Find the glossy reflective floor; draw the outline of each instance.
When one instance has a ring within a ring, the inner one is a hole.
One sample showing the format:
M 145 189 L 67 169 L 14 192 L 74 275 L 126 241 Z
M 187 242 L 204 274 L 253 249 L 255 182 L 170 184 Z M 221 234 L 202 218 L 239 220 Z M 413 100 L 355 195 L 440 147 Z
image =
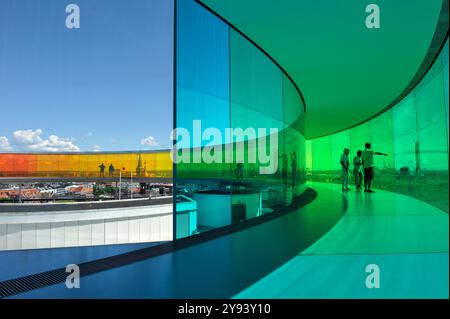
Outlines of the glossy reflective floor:
M 160 243 L 137 243 L 135 244 L 107 245 L 84 247 L 59 248 L 43 249 L 20 250 L 14 251 L 0 251 L 0 281 L 21 277 L 64 267 L 69 264 L 78 264 L 89 261 L 108 257 L 148 247 L 152 247 Z
M 338 222 L 345 212 L 346 202 L 342 196 L 334 196 L 332 192 L 325 190 L 313 202 L 303 207 L 253 227 L 180 249 L 138 262 L 87 276 L 81 277 L 81 289 L 67 289 L 64 283 L 51 286 L 12 296 L 14 298 L 214 298 L 230 298 L 279 267 L 320 238 Z
M 447 214 L 432 206 L 407 196 L 381 191 L 371 194 L 351 192 L 342 194 L 338 185 L 314 183 L 309 186 L 317 191 L 317 198 L 310 204 L 291 213 L 251 228 L 129 265 L 83 277 L 80 289 L 67 289 L 64 283 L 13 296 L 17 298 L 277 298 L 448 298 L 448 230 L 449 222 Z M 367 274 L 364 270 L 368 264 L 377 264 L 380 269 L 380 289 L 368 289 L 365 285 Z
M 237 298 L 449 298 L 449 218 L 448 214 L 426 203 L 406 196 L 380 190 L 373 194 L 354 192 L 344 193 L 349 205 L 345 215 L 336 226 L 318 241 L 278 269 L 234 297 Z M 368 289 L 365 284 L 367 274 L 364 269 L 370 264 L 377 264 L 380 270 L 380 289 Z M 341 193 L 339 184 L 311 184 L 312 188 L 334 190 L 337 196 Z

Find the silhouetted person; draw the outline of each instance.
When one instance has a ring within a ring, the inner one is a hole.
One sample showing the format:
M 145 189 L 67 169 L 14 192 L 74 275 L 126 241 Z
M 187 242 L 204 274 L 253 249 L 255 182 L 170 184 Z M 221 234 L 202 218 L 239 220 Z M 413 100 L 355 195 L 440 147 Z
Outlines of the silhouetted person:
M 360 150 L 358 150 L 356 155 L 353 160 L 353 170 L 355 181 L 356 190 L 358 191 L 361 190 L 361 185 L 363 176 L 362 171 L 362 160 L 361 155 L 362 157 L 362 151 Z
M 113 165 L 111 164 L 110 163 L 109 170 L 109 177 L 113 177 L 115 169 Z
M 237 179 L 239 180 L 243 180 L 244 169 L 243 164 L 244 163 L 238 162 L 236 165 L 236 171 Z
M 371 149 L 371 145 L 369 142 L 365 144 L 365 149 L 362 153 L 362 159 L 364 170 L 364 182 L 365 192 L 373 193 L 374 192 L 371 188 L 372 184 L 372 181 L 374 177 L 374 167 L 373 156 L 376 155 L 382 155 L 387 156 L 387 154 L 385 153 L 375 152 Z
M 345 191 L 349 191 L 348 185 L 349 165 L 349 157 L 348 159 L 349 149 L 347 148 L 346 147 L 343 151 L 343 153 L 340 158 L 341 170 L 342 190 Z
M 283 162 L 282 177 L 284 183 L 286 186 L 288 182 L 287 179 L 287 171 L 288 161 L 286 153 L 285 155 L 284 153 L 282 158 Z
M 291 154 L 291 163 L 292 173 L 291 171 L 292 179 L 292 185 L 294 196 L 295 194 L 296 181 L 297 167 L 297 160 L 296 151 L 293 151 Z
M 100 173 L 100 177 L 105 177 L 104 170 L 105 172 L 105 166 L 103 162 L 100 166 L 99 164 Z

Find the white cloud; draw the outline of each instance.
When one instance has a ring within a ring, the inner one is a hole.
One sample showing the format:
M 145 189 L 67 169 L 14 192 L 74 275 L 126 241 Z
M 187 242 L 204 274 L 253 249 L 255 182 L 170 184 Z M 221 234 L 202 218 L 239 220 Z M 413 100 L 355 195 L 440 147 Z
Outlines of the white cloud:
M 13 137 L 15 144 L 22 145 L 29 145 L 36 144 L 42 141 L 42 138 L 39 136 L 43 133 L 41 129 L 33 130 L 29 129 L 27 130 L 18 130 L 13 133 Z
M 101 150 L 101 146 L 99 145 L 94 145 L 92 148 L 93 151 L 95 152 L 99 152 Z
M 73 143 L 73 139 L 69 138 L 61 138 L 55 135 L 51 135 L 46 139 L 42 138 L 41 136 L 43 132 L 41 129 L 33 130 L 29 129 L 27 130 L 18 130 L 13 133 L 13 141 L 19 148 L 24 149 L 30 151 L 53 152 L 75 152 L 80 151 L 79 147 Z
M 0 151 L 7 151 L 12 150 L 12 149 L 9 142 L 8 138 L 4 136 L 0 136 Z
M 154 146 L 158 146 L 158 144 L 153 136 L 148 136 L 147 138 L 141 139 L 141 145 L 149 146 L 150 147 Z

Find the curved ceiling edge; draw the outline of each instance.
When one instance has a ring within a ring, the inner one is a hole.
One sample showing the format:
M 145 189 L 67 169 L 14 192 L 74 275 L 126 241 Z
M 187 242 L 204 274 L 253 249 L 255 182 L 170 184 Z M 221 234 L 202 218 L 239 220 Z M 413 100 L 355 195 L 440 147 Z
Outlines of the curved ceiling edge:
M 307 109 L 305 99 L 302 93 L 297 84 L 286 70 L 265 50 L 253 40 L 248 36 L 241 31 L 235 26 L 208 6 L 199 0 L 193 0 L 198 4 L 207 10 L 225 23 L 231 28 L 242 36 L 247 40 L 259 50 L 273 62 L 282 72 L 289 80 L 294 86 L 299 95 L 301 100 L 303 104 L 305 114 Z
M 426 75 L 433 65 L 444 47 L 449 36 L 449 0 L 443 0 L 441 10 L 434 34 L 431 41 L 430 46 L 422 62 L 414 76 L 403 91 L 387 106 L 372 116 L 360 122 L 350 126 L 331 133 L 329 133 L 311 138 L 311 139 L 315 139 L 342 132 L 363 124 L 381 115 L 399 103 L 410 93 L 411 93 Z

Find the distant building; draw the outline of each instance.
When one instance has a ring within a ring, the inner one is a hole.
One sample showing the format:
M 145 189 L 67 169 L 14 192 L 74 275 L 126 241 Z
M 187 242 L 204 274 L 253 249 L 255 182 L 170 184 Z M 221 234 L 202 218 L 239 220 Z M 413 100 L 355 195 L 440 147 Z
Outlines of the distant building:
M 15 198 L 32 199 L 41 198 L 41 192 L 39 189 L 35 188 L 21 189 L 17 188 L 13 188 L 11 189 L 4 189 L 0 190 L 0 199 L 17 199 Z

